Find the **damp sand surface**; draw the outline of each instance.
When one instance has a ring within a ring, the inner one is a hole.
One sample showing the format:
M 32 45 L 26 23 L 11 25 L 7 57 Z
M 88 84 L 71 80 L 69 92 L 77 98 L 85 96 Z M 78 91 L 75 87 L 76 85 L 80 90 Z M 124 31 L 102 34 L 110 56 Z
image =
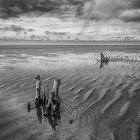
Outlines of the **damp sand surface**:
M 11 48 L 4 49 L 4 45 L 0 51 L 0 130 L 0 139 L 3 140 L 39 140 L 37 139 L 46 140 L 135 140 L 140 138 L 139 134 L 140 128 L 140 50 L 140 46 L 131 46 L 123 48 L 123 46 L 115 47 L 111 46 L 107 47 L 101 46 L 96 46 L 80 46 L 76 47 L 72 46 L 54 46 L 44 47 L 34 49 L 33 46 L 30 48 L 23 47 L 20 49 Z M 54 130 L 50 120 L 42 116 L 42 112 L 34 109 L 29 113 L 27 111 L 27 103 L 29 102 L 33 103 L 35 95 L 35 81 L 34 79 L 37 74 L 41 75 L 42 84 L 49 85 L 50 89 L 52 88 L 53 80 L 57 78 L 61 78 L 61 83 L 59 92 L 61 99 L 61 119 L 55 125 L 56 130 Z M 101 64 L 96 60 L 100 59 L 100 54 L 101 50 L 111 61 L 107 64 Z

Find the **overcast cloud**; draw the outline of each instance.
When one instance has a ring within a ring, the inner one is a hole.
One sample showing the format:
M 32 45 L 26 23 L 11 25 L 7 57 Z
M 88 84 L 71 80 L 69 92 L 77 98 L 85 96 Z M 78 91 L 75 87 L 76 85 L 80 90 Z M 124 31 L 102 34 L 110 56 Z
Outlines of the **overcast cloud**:
M 50 12 L 54 12 L 59 13 L 59 12 L 64 13 L 70 11 L 72 6 L 73 7 L 75 8 L 74 14 L 75 14 L 77 18 L 79 16 L 84 18 L 97 20 L 101 19 L 105 19 L 120 18 L 121 16 L 121 20 L 128 21 L 139 21 L 139 15 L 136 11 L 140 12 L 138 11 L 140 10 L 135 10 L 140 8 L 140 1 L 138 0 L 0 0 L 0 17 L 3 18 L 16 17 L 21 15 L 22 14 L 27 14 L 30 12 L 39 12 L 43 14 L 46 13 Z
M 99 35 L 99 37 L 109 36 L 114 37 L 114 34 L 118 39 L 121 35 L 124 39 L 128 35 L 132 35 L 132 39 L 134 37 L 139 38 L 140 34 L 139 24 L 140 22 L 140 0 L 0 0 L 0 24 L 2 25 L 0 28 L 1 36 L 9 37 L 19 33 L 17 37 L 20 35 L 25 37 L 34 35 L 39 36 L 44 36 L 44 31 L 49 31 L 50 34 L 51 30 L 53 33 L 58 32 L 61 34 L 61 32 L 67 33 L 68 35 L 72 33 L 73 34 L 79 33 L 85 35 L 85 32 L 91 33 L 91 36 L 95 35 L 95 37 Z M 132 27 L 136 27 L 133 30 Z

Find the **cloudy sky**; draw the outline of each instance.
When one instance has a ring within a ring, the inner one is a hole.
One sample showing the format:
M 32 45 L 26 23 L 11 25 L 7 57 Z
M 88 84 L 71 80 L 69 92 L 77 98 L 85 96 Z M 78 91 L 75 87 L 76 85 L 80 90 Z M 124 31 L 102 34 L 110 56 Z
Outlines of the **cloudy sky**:
M 140 0 L 0 0 L 0 38 L 27 39 L 42 40 L 40 39 L 49 40 L 140 40 Z

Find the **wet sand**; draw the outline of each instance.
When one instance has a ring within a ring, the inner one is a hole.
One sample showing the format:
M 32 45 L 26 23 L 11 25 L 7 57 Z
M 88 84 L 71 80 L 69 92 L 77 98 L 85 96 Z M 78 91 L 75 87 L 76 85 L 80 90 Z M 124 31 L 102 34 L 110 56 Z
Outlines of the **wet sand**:
M 96 59 L 100 59 L 100 50 L 87 49 L 83 48 L 71 49 L 53 49 L 11 49 L 0 49 L 0 76 L 1 74 L 0 83 L 0 139 L 3 140 L 49 140 L 135 140 L 140 138 L 139 134 L 140 132 L 140 56 L 139 45 L 138 47 L 134 52 L 132 48 L 121 50 L 118 49 L 104 50 L 104 54 L 109 57 L 111 61 L 107 64 L 101 64 Z M 32 109 L 30 113 L 27 112 L 27 105 L 28 101 L 33 103 L 35 95 L 35 81 L 34 79 L 37 74 L 41 74 L 42 84 L 48 84 L 51 90 L 54 79 L 59 78 L 61 79 L 60 91 L 61 103 L 61 120 L 57 121 L 56 130 L 53 130 L 49 120 L 40 116 L 42 120 L 39 120 L 36 109 Z

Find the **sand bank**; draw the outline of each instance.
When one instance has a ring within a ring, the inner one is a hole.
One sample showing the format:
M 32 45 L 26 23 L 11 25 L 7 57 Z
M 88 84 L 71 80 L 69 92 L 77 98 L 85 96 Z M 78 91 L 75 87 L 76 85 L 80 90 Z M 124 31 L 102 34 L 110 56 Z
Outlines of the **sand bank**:
M 0 139 L 9 140 L 23 140 L 27 139 L 29 140 L 33 139 L 50 140 L 90 140 L 94 139 L 103 140 L 134 140 L 139 137 L 140 97 L 140 55 L 139 51 L 133 52 L 129 51 L 105 51 L 104 54 L 110 58 L 109 64 L 101 67 L 99 62 L 95 58 L 99 59 L 99 52 L 90 51 L 75 53 L 72 51 L 63 51 L 51 52 L 47 51 L 43 53 L 44 51 L 36 52 L 29 50 L 20 51 L 12 50 L 1 50 L 0 57 L 0 76 L 1 74 L 0 83 Z M 31 111 L 31 113 L 27 113 L 26 107 L 28 101 L 33 101 L 35 94 L 35 83 L 34 78 L 37 74 L 41 74 L 42 84 L 48 84 L 51 89 L 54 78 L 61 78 L 60 95 L 62 99 L 61 109 L 62 107 L 61 121 L 59 121 L 55 131 L 53 131 L 47 119 L 40 123 L 36 114 L 36 110 Z

